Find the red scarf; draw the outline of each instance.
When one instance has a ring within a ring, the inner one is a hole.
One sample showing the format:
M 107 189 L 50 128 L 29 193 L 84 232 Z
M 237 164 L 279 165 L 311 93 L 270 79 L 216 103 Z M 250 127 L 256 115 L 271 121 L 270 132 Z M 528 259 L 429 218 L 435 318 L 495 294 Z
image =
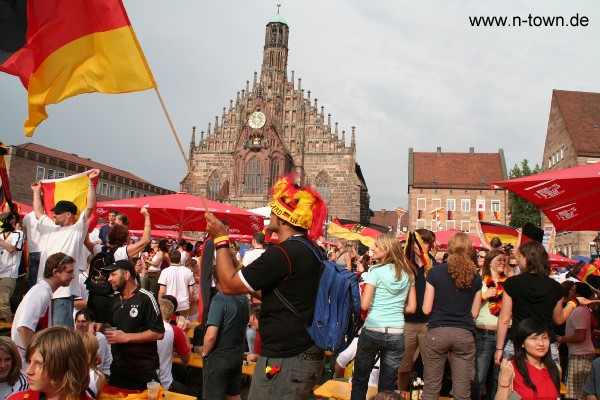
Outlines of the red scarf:
M 502 274 L 501 273 L 496 282 L 491 275 L 485 275 L 484 280 L 485 284 L 488 289 L 492 288 L 496 288 L 497 290 L 496 296 L 492 297 L 488 299 L 488 307 L 492 315 L 497 316 L 499 315 L 501 308 L 502 302 L 503 286 L 503 282 L 507 279 L 506 275 Z

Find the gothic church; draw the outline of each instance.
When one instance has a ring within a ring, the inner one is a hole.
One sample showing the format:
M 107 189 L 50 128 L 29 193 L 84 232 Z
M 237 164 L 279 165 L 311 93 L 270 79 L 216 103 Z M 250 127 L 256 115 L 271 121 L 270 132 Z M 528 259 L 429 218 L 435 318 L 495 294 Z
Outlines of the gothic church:
M 325 115 L 323 106 L 318 107 L 316 98 L 311 101 L 311 92 L 301 88 L 301 78 L 294 82 L 294 70 L 288 81 L 287 70 L 289 28 L 286 21 L 278 12 L 266 25 L 266 29 L 262 68 L 259 80 L 255 71 L 252 86 L 247 80 L 245 90 L 238 91 L 235 102 L 231 101 L 228 109 L 224 107 L 221 120 L 216 116 L 213 128 L 209 122 L 207 132 L 200 132 L 200 140 L 196 143 L 196 127 L 193 128 L 188 159 L 204 194 L 209 199 L 230 204 L 245 209 L 263 207 L 269 199 L 268 190 L 278 177 L 294 171 L 299 175 L 302 185 L 308 184 L 319 191 L 328 204 L 328 219 L 338 217 L 368 223 L 370 218 L 368 190 L 360 168 L 356 161 L 355 127 L 352 127 L 349 146 L 346 145 L 346 132 L 338 130 L 337 121 L 332 128 L 331 114 Z M 193 183 L 188 173 L 179 185 L 182 191 L 193 193 Z

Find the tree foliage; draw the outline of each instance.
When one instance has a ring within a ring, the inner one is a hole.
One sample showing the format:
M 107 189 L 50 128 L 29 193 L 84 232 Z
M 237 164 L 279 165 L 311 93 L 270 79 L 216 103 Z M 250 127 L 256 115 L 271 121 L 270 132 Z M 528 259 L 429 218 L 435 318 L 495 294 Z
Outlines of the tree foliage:
M 510 207 L 510 225 L 517 227 L 523 227 L 528 222 L 540 227 L 541 223 L 541 214 L 533 203 L 509 191 Z M 509 178 L 513 179 L 540 173 L 540 168 L 537 163 L 533 169 L 533 170 L 529 167 L 527 158 L 521 162 L 521 168 L 516 163 L 509 173 Z

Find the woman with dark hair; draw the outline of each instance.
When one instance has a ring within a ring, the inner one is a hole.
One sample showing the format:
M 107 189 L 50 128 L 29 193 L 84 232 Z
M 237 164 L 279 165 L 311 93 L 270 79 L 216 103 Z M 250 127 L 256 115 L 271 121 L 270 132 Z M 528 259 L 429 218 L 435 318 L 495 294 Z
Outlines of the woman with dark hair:
M 476 267 L 471 258 L 472 243 L 467 234 L 460 232 L 452 236 L 448 242 L 448 262 L 431 268 L 427 276 L 427 284 L 423 304 L 423 312 L 430 315 L 428 324 L 429 329 L 425 337 L 422 356 L 424 367 L 424 385 L 423 400 L 433 400 L 439 398 L 446 361 L 451 362 L 453 398 L 458 399 L 470 399 L 471 383 L 474 377 L 475 355 L 476 351 L 473 333 L 475 329 L 474 319 L 478 317 L 481 306 L 481 291 L 482 283 Z
M 554 362 L 559 363 L 559 357 L 554 328 L 554 324 L 560 325 L 565 322 L 574 309 L 579 305 L 589 305 L 590 301 L 582 297 L 571 299 L 563 309 L 563 292 L 559 283 L 549 277 L 551 270 L 548 254 L 542 244 L 538 242 L 527 242 L 514 251 L 521 271 L 519 275 L 512 276 L 505 281 L 502 302 L 502 307 L 498 320 L 495 357 L 495 363 L 499 365 L 504 353 L 504 358 L 511 358 L 513 353 L 513 341 L 514 329 L 526 318 L 537 318 L 547 325 L 551 341 L 550 353 Z M 512 325 L 509 331 L 509 325 L 512 316 Z
M 547 325 L 539 319 L 529 318 L 520 322 L 516 327 L 513 335 L 515 348 L 514 358 L 509 360 L 505 358 L 502 362 L 498 382 L 498 389 L 495 400 L 506 400 L 513 391 L 517 393 L 522 400 L 554 400 L 559 397 L 560 385 L 560 372 L 550 353 L 550 332 Z
M 159 280 L 160 273 L 163 268 L 163 263 L 168 262 L 168 254 L 169 248 L 167 239 L 160 239 L 155 246 L 151 243 L 153 246 L 154 254 L 151 259 L 145 258 L 143 259 L 148 268 L 144 277 L 142 284 L 142 288 L 152 292 L 157 299 L 159 289 L 158 278 Z
M 476 373 L 471 390 L 471 398 L 480 400 L 488 372 L 489 366 L 495 352 L 497 323 L 502 304 L 503 285 L 506 279 L 505 271 L 506 263 L 506 255 L 501 249 L 494 249 L 487 253 L 480 273 L 482 278 L 482 294 L 481 292 L 482 303 L 479 315 L 475 322 L 476 364 Z M 492 399 L 496 390 L 497 382 L 498 369 L 494 367 L 494 378 L 493 386 L 487 388 L 486 395 L 486 399 Z
M 12 394 L 6 400 L 38 400 L 42 399 L 49 400 L 87 400 L 91 398 L 85 393 L 90 381 L 89 374 L 88 359 L 81 336 L 73 330 L 62 326 L 55 326 L 40 331 L 34 335 L 26 353 L 26 359 L 29 365 L 26 370 L 30 389 Z
M 13 393 L 27 389 L 29 387 L 26 375 L 21 370 L 21 358 L 16 345 L 9 337 L 0 336 L 0 399 L 4 399 Z

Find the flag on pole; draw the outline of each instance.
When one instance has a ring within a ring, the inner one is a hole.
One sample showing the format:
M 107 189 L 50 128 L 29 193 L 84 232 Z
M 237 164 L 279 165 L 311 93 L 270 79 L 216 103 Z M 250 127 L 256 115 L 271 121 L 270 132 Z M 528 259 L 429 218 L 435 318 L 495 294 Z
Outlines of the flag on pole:
M 391 230 L 387 227 L 375 224 L 361 224 L 355 221 L 336 218 L 330 222 L 327 233 L 333 236 L 349 240 L 358 240 L 366 246 L 371 247 L 373 246 L 377 237 L 383 233 L 387 233 Z
M 0 2 L 0 23 L 3 27 L 3 36 L 0 40 L 0 71 L 18 76 L 28 91 L 29 118 L 25 121 L 25 135 L 32 136 L 36 127 L 47 117 L 45 105 L 56 104 L 67 98 L 84 93 L 98 92 L 114 94 L 144 90 L 157 87 L 128 18 L 121 0 L 18 0 L 8 2 Z
M 51 210 L 59 200 L 67 200 L 73 202 L 77 207 L 77 213 L 76 220 L 80 217 L 81 212 L 87 207 L 87 196 L 89 185 L 88 175 L 92 170 L 60 179 L 44 180 L 40 181 L 43 198 L 43 203 L 46 215 L 51 218 L 55 216 Z M 90 231 L 95 228 L 97 219 L 95 207 L 90 220 L 89 227 Z M 94 189 L 96 188 L 98 177 L 93 180 Z
M 436 222 L 437 230 L 438 231 L 443 231 L 444 229 L 442 223 L 442 219 L 441 214 L 445 207 L 439 207 L 429 212 L 429 214 L 434 214 L 434 218 Z
M 494 218 L 498 221 L 502 220 L 501 219 L 501 213 L 498 211 L 493 211 Z
M 510 226 L 492 223 L 490 222 L 479 221 L 480 228 L 481 232 L 489 244 L 494 237 L 498 237 L 502 242 L 504 244 L 509 244 L 516 245 L 519 234 L 517 228 Z

